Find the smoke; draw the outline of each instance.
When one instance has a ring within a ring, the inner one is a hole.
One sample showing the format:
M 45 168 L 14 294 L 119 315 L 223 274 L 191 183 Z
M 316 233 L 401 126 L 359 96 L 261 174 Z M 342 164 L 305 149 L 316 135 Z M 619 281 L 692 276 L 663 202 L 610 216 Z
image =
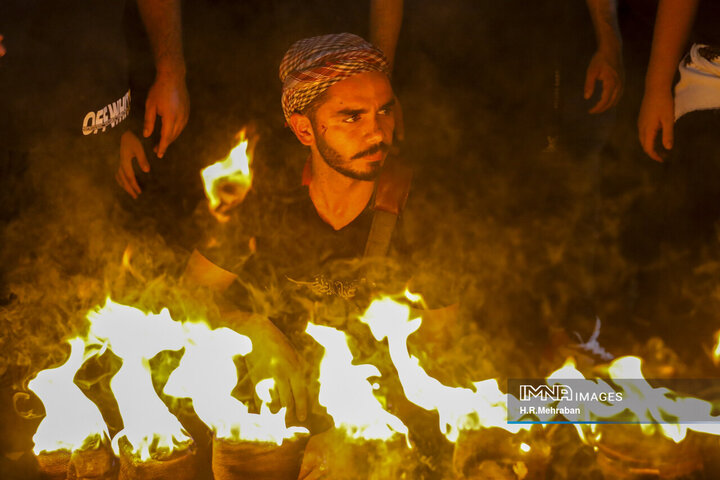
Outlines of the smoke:
M 706 329 L 718 320 L 717 243 L 705 246 L 693 267 L 682 265 L 684 252 L 660 247 L 650 262 L 643 261 L 654 232 L 636 228 L 658 190 L 654 168 L 645 164 L 632 132 L 639 92 L 628 90 L 606 147 L 589 154 L 562 145 L 554 151 L 545 150 L 553 100 L 549 42 L 538 29 L 553 23 L 529 18 L 524 8 L 512 9 L 473 2 L 447 3 L 419 1 L 406 11 L 393 80 L 404 113 L 406 133 L 401 155 L 415 167 L 414 183 L 400 229 L 408 247 L 402 262 L 339 262 L 329 270 L 346 278 L 384 278 L 358 285 L 357 298 L 349 303 L 335 298 L 322 302 L 299 291 L 288 296 L 278 275 L 263 288 L 250 285 L 250 305 L 284 326 L 310 364 L 319 358 L 318 347 L 302 336 L 295 314 L 349 331 L 357 362 L 377 364 L 386 379 L 394 372 L 386 353 L 355 320 L 375 294 L 399 294 L 407 286 L 424 294 L 430 307 L 454 307 L 458 313 L 424 325 L 409 345 L 427 372 L 449 386 L 487 379 L 543 376 L 560 366 L 566 354 L 580 354 L 572 348 L 576 332 L 588 339 L 599 316 L 603 324 L 599 342 L 613 355 L 639 353 L 660 373 L 708 371 L 706 356 L 678 356 L 673 349 L 695 353 L 713 340 L 668 327 L 691 320 Z M 220 323 L 209 292 L 188 290 L 177 281 L 190 249 L 206 226 L 198 200 L 199 168 L 225 156 L 239 128 L 253 121 L 261 138 L 254 158 L 257 190 L 286 189 L 297 183 L 306 154 L 283 125 L 276 68 L 284 50 L 297 38 L 347 29 L 367 36 L 364 6 L 313 4 L 301 8 L 285 2 L 218 2 L 214 10 L 199 2 L 186 2 L 186 51 L 193 112 L 190 124 L 162 162 L 155 160 L 141 202 L 129 209 L 112 182 L 110 165 L 81 146 L 51 143 L 53 149 L 33 152 L 26 176 L 35 192 L 22 213 L 7 226 L 1 257 L 15 301 L 1 310 L 0 368 L 19 389 L 35 371 L 63 362 L 68 352 L 63 340 L 87 331 L 85 314 L 110 295 L 115 301 L 154 311 L 168 306 L 176 319 L 204 317 Z M 433 458 L 430 452 L 448 449 L 443 440 L 431 439 L 411 464 L 436 479 L 448 466 L 448 457 Z M 648 278 L 672 271 L 673 298 L 647 290 Z M 628 65 L 629 86 L 642 74 L 642 65 Z M 129 245 L 131 270 L 121 262 Z M 382 391 L 390 397 L 397 385 L 388 385 Z M 583 57 L 574 62 L 582 75 Z M 642 312 L 641 305 L 649 303 L 656 307 Z M 600 359 L 585 357 L 589 367 Z

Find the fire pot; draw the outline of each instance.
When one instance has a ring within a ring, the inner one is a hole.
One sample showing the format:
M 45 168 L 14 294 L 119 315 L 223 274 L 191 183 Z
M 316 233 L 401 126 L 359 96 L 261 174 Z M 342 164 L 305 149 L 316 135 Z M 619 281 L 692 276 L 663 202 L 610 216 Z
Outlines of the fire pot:
M 212 469 L 215 480 L 275 480 L 296 479 L 298 476 L 306 444 L 308 440 L 307 435 L 293 439 L 287 439 L 279 446 L 273 443 L 251 442 L 238 442 L 213 438 L 212 459 Z
M 198 461 L 194 444 L 175 451 L 165 459 L 152 458 L 143 461 L 137 456 L 132 454 L 129 444 L 123 437 L 120 441 L 120 463 L 119 480 L 191 480 L 195 478 L 198 470 Z

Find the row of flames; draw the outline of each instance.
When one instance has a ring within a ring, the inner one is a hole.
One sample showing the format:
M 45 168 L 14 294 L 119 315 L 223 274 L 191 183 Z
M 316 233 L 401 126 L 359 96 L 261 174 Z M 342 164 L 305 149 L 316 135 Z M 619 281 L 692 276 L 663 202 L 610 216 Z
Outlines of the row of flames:
M 111 440 L 115 454 L 119 455 L 119 441 L 124 438 L 131 447 L 132 454 L 143 460 L 150 459 L 154 451 L 170 451 L 193 442 L 178 420 L 158 396 L 153 387 L 149 360 L 162 351 L 184 351 L 177 368 L 170 375 L 162 393 L 174 398 L 190 398 L 197 415 L 220 440 L 282 443 L 284 439 L 309 433 L 305 428 L 286 425 L 284 408 L 273 414 L 268 406 L 274 386 L 273 378 L 258 382 L 256 391 L 262 403 L 259 413 L 251 413 L 247 406 L 231 395 L 239 380 L 234 358 L 246 355 L 253 349 L 251 339 L 228 328 L 211 328 L 202 321 L 174 321 L 166 308 L 156 315 L 108 300 L 105 305 L 89 313 L 90 328 L 87 337 L 70 339 L 71 355 L 62 366 L 41 371 L 28 385 L 43 402 L 46 414 L 33 438 L 35 453 L 80 450 L 99 438 L 109 438 L 108 429 L 98 408 L 74 382 L 74 377 L 85 361 L 109 349 L 122 360 L 122 366 L 109 382 L 125 426 Z M 508 423 L 508 395 L 501 392 L 495 379 L 476 382 L 473 388 L 449 387 L 427 374 L 416 357 L 408 354 L 407 338 L 420 327 L 421 318 L 411 318 L 409 306 L 389 298 L 373 302 L 360 321 L 368 327 L 377 341 L 386 341 L 406 398 L 425 410 L 438 412 L 440 430 L 450 442 L 456 442 L 460 432 L 495 427 L 514 433 L 531 428 L 531 424 Z M 336 427 L 353 439 L 388 440 L 396 436 L 408 436 L 408 429 L 400 419 L 387 411 L 374 393 L 379 386 L 368 379 L 381 377 L 378 368 L 372 365 L 354 365 L 346 334 L 334 328 L 309 323 L 306 332 L 326 350 L 319 368 L 319 402 L 333 419 Z M 696 398 L 679 396 L 666 389 L 655 388 L 642 380 L 641 361 L 638 357 L 622 357 L 609 364 L 609 377 L 631 404 L 646 406 L 632 413 L 648 434 L 658 431 L 676 442 L 682 441 L 689 430 L 720 435 L 720 418 L 711 416 L 712 404 Z M 599 402 L 562 405 L 570 401 L 560 401 L 558 405 L 580 407 L 583 424 L 575 424 L 580 437 L 586 441 L 588 434 L 596 434 L 595 423 L 629 413 Z M 546 379 L 549 386 L 563 379 L 586 381 L 589 389 L 608 386 L 602 379 L 587 380 L 570 360 Z M 662 423 L 666 418 L 677 418 L 675 424 Z M 682 423 L 692 413 L 693 423 Z M 530 446 L 521 444 L 522 451 L 527 452 Z

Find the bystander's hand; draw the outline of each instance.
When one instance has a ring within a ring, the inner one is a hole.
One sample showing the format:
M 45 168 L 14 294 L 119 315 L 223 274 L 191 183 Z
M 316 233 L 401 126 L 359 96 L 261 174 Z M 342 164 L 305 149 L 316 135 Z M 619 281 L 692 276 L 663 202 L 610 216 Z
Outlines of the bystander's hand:
M 653 159 L 659 162 L 663 162 L 663 157 L 673 146 L 674 110 L 674 101 L 671 89 L 654 89 L 646 88 L 640 110 L 638 121 L 638 129 L 639 139 L 645 152 Z
M 147 138 L 153 133 L 157 116 L 161 117 L 161 134 L 159 143 L 154 149 L 158 158 L 162 158 L 168 147 L 180 134 L 186 125 L 189 117 L 189 97 L 184 77 L 182 74 L 158 72 L 154 82 L 149 91 L 146 102 L 146 108 L 144 120 L 143 136 Z
M 269 319 L 254 315 L 251 320 L 245 321 L 240 332 L 250 337 L 253 344 L 252 352 L 245 357 L 251 379 L 255 385 L 261 380 L 271 378 L 275 379 L 275 391 L 281 407 L 287 407 L 287 413 L 296 417 L 301 422 L 307 418 L 307 391 L 302 361 L 292 345 L 287 338 Z
M 2 35 L 0 35 L 0 57 L 4 56 L 6 54 L 6 50 L 3 44 L 4 36 Z
M 150 166 L 147 160 L 142 144 L 137 136 L 130 131 L 126 131 L 121 137 L 120 154 L 120 163 L 116 175 L 116 181 L 127 193 L 135 199 L 140 195 L 141 191 L 136 178 L 133 160 L 136 160 L 138 165 L 143 172 L 150 172 Z
M 602 89 L 600 98 L 595 105 L 590 108 L 589 114 L 598 114 L 604 112 L 617 105 L 618 102 L 622 95 L 624 87 L 624 73 L 622 63 L 622 54 L 618 51 L 614 53 L 598 50 L 593 56 L 587 69 L 586 74 L 584 90 L 584 98 L 587 100 L 593 96 L 598 80 L 602 85 Z

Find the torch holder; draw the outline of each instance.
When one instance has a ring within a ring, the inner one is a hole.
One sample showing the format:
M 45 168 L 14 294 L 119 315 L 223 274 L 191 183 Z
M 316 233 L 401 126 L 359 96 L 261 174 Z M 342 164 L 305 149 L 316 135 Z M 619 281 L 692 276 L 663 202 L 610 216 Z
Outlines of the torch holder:
M 62 450 L 51 452 L 43 452 L 36 456 L 43 477 L 49 480 L 113 480 L 117 478 L 118 464 L 117 460 L 107 445 L 104 444 L 97 448 L 78 450 L 72 453 L 66 450 Z
M 285 439 L 281 445 L 273 443 L 241 441 L 213 438 L 212 451 L 212 469 L 215 480 L 277 480 L 294 479 L 298 477 L 303 456 L 308 437 L 302 436 L 292 439 Z
M 499 428 L 490 428 L 474 431 L 465 431 L 461 432 L 455 444 L 452 462 L 456 478 L 469 480 L 473 479 L 538 480 L 545 478 L 550 456 L 550 448 L 542 432 L 535 431 L 531 432 L 524 431 L 514 434 Z M 529 447 L 529 451 L 523 451 L 521 447 L 524 443 Z
M 198 469 L 198 460 L 194 443 L 190 443 L 189 446 L 177 449 L 166 459 L 151 458 L 147 460 L 141 460 L 138 456 L 133 454 L 130 446 L 126 439 L 122 438 L 119 443 L 120 447 L 120 465 L 119 480 L 195 480 Z
M 624 480 L 645 478 L 649 476 L 661 479 L 676 479 L 685 478 L 703 470 L 703 461 L 700 448 L 694 436 L 690 435 L 678 444 L 658 433 L 651 435 L 645 435 L 639 429 L 626 425 L 608 425 L 601 428 L 602 436 L 595 443 L 598 465 L 605 478 Z

